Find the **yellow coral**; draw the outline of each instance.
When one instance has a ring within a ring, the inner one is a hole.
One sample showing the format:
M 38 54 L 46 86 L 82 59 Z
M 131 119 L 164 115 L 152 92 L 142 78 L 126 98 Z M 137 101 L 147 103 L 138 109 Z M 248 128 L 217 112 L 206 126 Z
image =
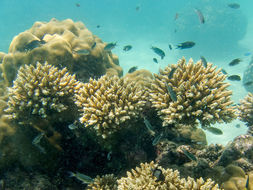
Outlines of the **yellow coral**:
M 232 91 L 226 90 L 229 84 L 224 82 L 226 75 L 223 75 L 219 70 L 215 71 L 217 67 L 213 67 L 209 62 L 205 68 L 200 61 L 194 64 L 192 58 L 187 64 L 185 58 L 183 58 L 175 65 L 167 66 L 164 70 L 160 70 L 160 75 L 154 74 L 155 79 L 150 92 L 152 106 L 157 109 L 164 126 L 170 124 L 188 124 L 193 125 L 197 124 L 197 120 L 204 126 L 206 126 L 216 122 L 228 122 L 235 118 L 235 111 L 230 105 L 232 104 L 231 97 Z
M 118 57 L 110 52 L 104 50 L 105 43 L 103 43 L 101 39 L 94 35 L 87 29 L 83 23 L 79 22 L 74 22 L 70 19 L 59 21 L 52 18 L 50 22 L 35 22 L 31 28 L 13 38 L 9 48 L 9 53 L 5 55 L 0 54 L 0 58 L 2 61 L 3 75 L 5 80 L 8 84 L 10 86 L 15 78 L 18 68 L 25 64 L 30 64 L 35 65 L 37 61 L 42 62 L 46 62 L 59 68 L 67 67 L 70 73 L 74 73 L 79 80 L 87 82 L 90 77 L 100 77 L 108 72 L 120 75 L 122 74 L 122 69 L 119 65 L 118 61 Z
M 197 179 L 196 181 L 192 178 L 188 177 L 187 179 L 181 178 L 180 179 L 179 173 L 177 170 L 173 171 L 172 169 L 165 169 L 159 166 L 153 162 L 149 163 L 142 163 L 141 162 L 140 167 L 136 167 L 136 169 L 132 169 L 131 172 L 127 172 L 127 177 L 123 177 L 117 181 L 118 183 L 118 189 L 121 190 L 127 190 L 131 189 L 140 190 L 156 190 L 154 189 L 166 190 L 170 189 L 177 190 L 188 190 L 186 189 L 193 190 L 193 189 L 200 190 L 217 190 L 219 189 L 218 184 L 214 184 L 216 183 L 210 179 L 209 179 L 205 181 L 201 178 Z M 158 169 L 163 172 L 162 173 L 163 178 L 159 179 L 155 176 L 154 175 L 153 171 L 157 169 Z
M 242 121 L 246 122 L 249 126 L 252 126 L 253 124 L 253 95 L 252 93 L 248 93 L 248 94 L 244 99 L 239 102 L 242 103 L 238 106 L 239 112 L 239 117 Z
M 108 174 L 103 176 L 102 177 L 98 176 L 95 178 L 93 183 L 89 184 L 87 188 L 85 189 L 90 190 L 117 190 L 117 178 L 112 174 Z
M 89 83 L 81 84 L 79 86 L 80 90 L 76 95 L 77 100 L 76 103 L 81 110 L 82 114 L 80 121 L 82 123 L 87 127 L 91 126 L 95 129 L 98 134 L 105 138 L 109 135 L 122 128 L 125 122 L 138 117 L 145 104 L 145 97 L 147 97 L 147 92 L 145 89 L 141 89 L 135 82 L 122 78 L 115 76 L 109 76 L 105 75 L 98 80 L 90 79 Z
M 74 75 L 71 75 L 68 73 L 66 68 L 59 70 L 57 68 L 46 63 L 43 65 L 37 62 L 36 68 L 31 65 L 26 65 L 20 68 L 16 79 L 14 82 L 13 86 L 9 88 L 9 94 L 8 107 L 5 111 L 13 118 L 23 121 L 31 121 L 32 118 L 45 118 L 52 115 L 53 113 L 57 113 L 65 111 L 73 111 L 73 107 L 75 107 L 74 100 L 73 98 L 75 89 L 78 83 Z

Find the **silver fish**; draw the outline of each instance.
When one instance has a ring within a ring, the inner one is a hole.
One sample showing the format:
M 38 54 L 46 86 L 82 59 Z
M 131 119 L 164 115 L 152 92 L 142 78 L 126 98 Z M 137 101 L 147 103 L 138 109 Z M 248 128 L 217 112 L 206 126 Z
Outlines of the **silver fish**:
M 153 127 L 148 120 L 144 117 L 144 123 L 146 127 L 152 136 L 155 136 L 155 132 L 153 131 Z
M 39 134 L 33 139 L 32 144 L 34 145 L 39 144 L 41 140 L 44 136 L 45 135 L 44 132 L 42 132 Z
M 205 23 L 205 19 L 202 13 L 199 9 L 195 9 L 195 11 L 197 14 L 199 18 L 201 24 L 204 24 Z
M 157 135 L 152 142 L 153 147 L 154 146 L 160 143 L 163 136 L 163 133 L 162 133 L 158 135 Z
M 78 126 L 73 123 L 69 125 L 68 124 L 68 128 L 71 130 L 74 130 L 78 128 Z
M 81 181 L 83 184 L 89 184 L 95 181 L 90 177 L 81 173 L 77 172 L 76 173 L 72 172 L 68 172 L 70 173 L 70 177 L 74 177 Z
M 186 157 L 187 156 L 190 160 L 194 161 L 197 161 L 197 159 L 193 154 L 188 151 L 184 149 L 182 149 L 182 150 Z
M 90 53 L 91 52 L 87 49 L 81 49 L 77 50 L 74 50 L 73 52 L 80 55 L 89 55 Z

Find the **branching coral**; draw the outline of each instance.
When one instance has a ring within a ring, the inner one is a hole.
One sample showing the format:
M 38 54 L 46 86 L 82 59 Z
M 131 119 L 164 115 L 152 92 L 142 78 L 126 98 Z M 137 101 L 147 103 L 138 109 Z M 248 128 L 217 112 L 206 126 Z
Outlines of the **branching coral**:
M 98 176 L 95 178 L 93 183 L 89 184 L 87 188 L 85 189 L 90 190 L 117 190 L 117 178 L 112 174 L 108 174 L 103 176 L 102 177 Z
M 165 126 L 169 124 L 189 124 L 193 125 L 197 124 L 197 119 L 204 127 L 216 122 L 230 122 L 235 116 L 235 111 L 230 105 L 232 104 L 231 97 L 232 91 L 227 90 L 228 85 L 230 84 L 223 82 L 227 76 L 223 74 L 219 70 L 215 71 L 217 67 L 212 67 L 212 64 L 208 63 L 206 68 L 200 61 L 194 64 L 192 58 L 187 64 L 185 58 L 183 58 L 175 65 L 167 66 L 164 70 L 160 70 L 160 75 L 154 74 L 155 80 L 150 91 L 152 106 L 156 108 L 160 117 L 163 121 L 163 125 Z
M 248 94 L 243 100 L 242 99 L 240 103 L 242 103 L 238 106 L 239 112 L 239 117 L 242 121 L 246 122 L 248 126 L 253 126 L 253 95 L 252 93 L 248 93 Z M 253 129 L 252 132 L 253 134 Z
M 26 65 L 20 68 L 16 79 L 14 82 L 13 86 L 9 88 L 9 94 L 8 107 L 5 111 L 10 114 L 11 118 L 17 119 L 20 121 L 30 121 L 35 118 L 45 118 L 49 116 L 51 117 L 54 113 L 59 113 L 64 111 L 69 112 L 75 110 L 74 98 L 74 92 L 78 83 L 80 83 L 75 79 L 75 75 L 71 75 L 68 73 L 66 68 L 59 70 L 57 68 L 46 63 L 44 65 L 37 63 L 36 67 L 30 65 Z
M 130 190 L 128 189 L 142 190 L 160 189 L 162 190 L 173 189 L 178 190 L 182 189 L 187 190 L 187 189 L 191 190 L 193 189 L 200 190 L 218 190 L 219 188 L 217 184 L 209 178 L 206 182 L 201 178 L 196 180 L 196 181 L 192 178 L 188 177 L 187 180 L 183 178 L 180 178 L 178 170 L 173 171 L 172 169 L 165 169 L 159 166 L 153 162 L 150 163 L 141 163 L 140 167 L 136 167 L 136 170 L 132 169 L 131 172 L 127 172 L 127 177 L 123 177 L 118 180 L 118 190 Z M 155 170 L 161 171 L 160 175 L 154 174 Z
M 82 114 L 80 121 L 82 123 L 87 127 L 91 126 L 95 129 L 98 134 L 105 138 L 109 135 L 122 128 L 125 122 L 138 117 L 145 104 L 145 101 L 148 95 L 146 90 L 140 88 L 135 82 L 122 78 L 115 76 L 108 76 L 106 75 L 97 80 L 90 79 L 89 83 L 82 84 L 80 83 L 79 87 L 79 91 L 76 95 L 76 103 L 81 110 Z

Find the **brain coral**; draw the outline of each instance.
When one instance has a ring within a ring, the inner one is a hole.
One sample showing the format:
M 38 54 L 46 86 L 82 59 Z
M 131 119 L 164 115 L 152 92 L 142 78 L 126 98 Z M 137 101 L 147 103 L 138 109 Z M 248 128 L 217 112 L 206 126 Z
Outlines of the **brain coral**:
M 223 75 L 219 70 L 215 71 L 217 67 L 212 67 L 212 64 L 208 63 L 206 68 L 200 61 L 194 64 L 192 58 L 187 64 L 185 58 L 183 58 L 175 65 L 167 66 L 164 70 L 160 70 L 160 74 L 154 74 L 155 79 L 150 92 L 152 106 L 157 109 L 164 126 L 170 124 L 189 124 L 193 125 L 197 124 L 197 119 L 203 126 L 207 126 L 217 121 L 220 122 L 228 122 L 235 118 L 235 111 L 230 105 L 232 104 L 231 97 L 232 91 L 226 90 L 229 84 L 224 82 L 226 75 Z
M 248 93 L 248 95 L 242 100 L 241 101 L 239 107 L 238 105 L 239 113 L 239 117 L 242 121 L 246 122 L 248 126 L 253 126 L 253 95 L 252 93 Z M 253 134 L 253 129 L 252 132 Z
M 19 67 L 25 64 L 29 65 L 30 64 L 35 65 L 37 61 L 43 63 L 46 61 L 50 64 L 60 68 L 66 67 L 71 74 L 75 73 L 78 80 L 87 82 L 90 77 L 94 78 L 98 78 L 106 73 L 111 73 L 119 75 L 122 74 L 122 70 L 119 64 L 117 56 L 112 54 L 110 51 L 105 51 L 104 48 L 106 44 L 99 38 L 91 33 L 82 22 L 74 22 L 70 19 L 59 21 L 52 18 L 50 22 L 35 22 L 32 27 L 13 38 L 9 48 L 9 53 L 3 56 L 2 61 L 3 75 L 6 82 L 11 85 L 16 76 L 17 71 Z
M 74 112 L 76 107 L 73 99 L 74 93 L 76 87 L 79 82 L 75 79 L 75 75 L 70 75 L 65 68 L 61 70 L 53 66 L 46 63 L 44 65 L 37 63 L 35 68 L 33 65 L 26 65 L 20 68 L 16 79 L 13 84 L 13 86 L 9 88 L 9 93 L 8 108 L 5 110 L 10 114 L 11 118 L 14 118 L 23 121 L 30 121 L 36 118 L 46 118 L 50 115 L 51 118 L 54 113 L 65 113 L 70 112 L 64 116 L 72 114 L 68 114 Z
M 93 183 L 89 184 L 87 188 L 85 189 L 90 190 L 117 190 L 117 178 L 112 174 L 108 174 L 103 176 L 102 177 L 98 176 L 95 178 Z
M 128 80 L 124 78 L 120 78 L 116 76 L 111 76 L 105 75 L 98 80 L 90 79 L 89 83 L 84 84 L 80 83 L 79 91 L 76 95 L 76 103 L 81 110 L 82 114 L 80 122 L 85 124 L 86 127 L 92 126 L 96 130 L 97 134 L 102 136 L 104 138 L 121 128 L 125 122 L 138 117 L 145 104 L 145 100 L 147 96 L 147 92 L 144 88 L 139 88 L 140 85 L 132 81 Z
M 180 178 L 178 170 L 173 171 L 172 169 L 165 169 L 159 166 L 153 162 L 150 163 L 141 163 L 140 167 L 136 167 L 136 169 L 132 169 L 131 172 L 127 172 L 127 177 L 123 177 L 117 181 L 119 190 L 127 190 L 131 189 L 140 190 L 151 190 L 155 189 L 166 190 L 170 189 L 177 190 L 188 190 L 186 189 L 193 190 L 219 190 L 218 184 L 214 184 L 216 183 L 209 178 L 206 182 L 201 178 L 196 180 L 196 181 L 192 178 L 188 177 L 187 180 L 183 178 Z M 162 172 L 160 176 L 155 176 L 154 171 L 158 169 Z

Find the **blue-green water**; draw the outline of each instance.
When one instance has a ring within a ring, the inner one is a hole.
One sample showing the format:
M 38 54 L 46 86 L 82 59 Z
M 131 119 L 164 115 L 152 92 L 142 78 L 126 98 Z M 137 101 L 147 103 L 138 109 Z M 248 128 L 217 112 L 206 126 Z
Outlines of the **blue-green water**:
M 53 17 L 59 20 L 70 18 L 76 21 L 82 21 L 92 33 L 98 36 L 105 42 L 117 42 L 117 46 L 113 51 L 119 58 L 120 64 L 125 74 L 131 66 L 137 66 L 157 73 L 159 67 L 164 67 L 169 64 L 174 63 L 184 55 L 187 59 L 192 58 L 196 61 L 202 56 L 219 67 L 226 69 L 229 74 L 238 74 L 242 76 L 253 52 L 253 40 L 252 36 L 253 28 L 253 17 L 252 13 L 253 2 L 250 0 L 235 1 L 219 0 L 197 0 L 193 1 L 185 0 L 174 1 L 162 0 L 131 0 L 127 1 L 119 0 L 64 0 L 45 0 L 41 1 L 37 0 L 1 0 L 0 3 L 0 51 L 7 52 L 10 43 L 13 37 L 29 28 L 37 21 L 44 21 L 48 22 Z M 234 136 L 245 132 L 246 128 L 237 129 L 233 127 L 237 121 L 235 123 L 229 124 L 234 130 L 224 128 L 224 136 L 219 139 L 215 136 L 208 137 L 209 142 L 220 142 L 224 144 Z M 233 99 L 237 102 L 247 94 L 245 90 L 242 86 L 241 82 L 231 82 L 231 88 L 234 92 Z M 175 49 L 169 50 L 169 44 L 175 45 L 185 41 L 194 41 L 196 44 L 193 48 L 182 50 Z M 152 61 L 153 57 L 160 58 L 149 47 L 156 46 L 164 50 L 166 55 L 164 59 L 157 64 Z M 243 62 L 239 66 L 231 67 L 228 66 L 229 61 L 237 57 L 242 58 Z M 201 10 L 205 19 L 205 23 L 201 24 L 195 9 Z M 228 7 L 228 3 L 235 3 L 240 3 L 240 9 L 235 9 Z M 125 52 L 121 49 L 128 44 L 134 46 L 131 51 Z M 179 16 L 175 20 L 175 14 Z M 247 56 L 243 55 L 248 52 Z

